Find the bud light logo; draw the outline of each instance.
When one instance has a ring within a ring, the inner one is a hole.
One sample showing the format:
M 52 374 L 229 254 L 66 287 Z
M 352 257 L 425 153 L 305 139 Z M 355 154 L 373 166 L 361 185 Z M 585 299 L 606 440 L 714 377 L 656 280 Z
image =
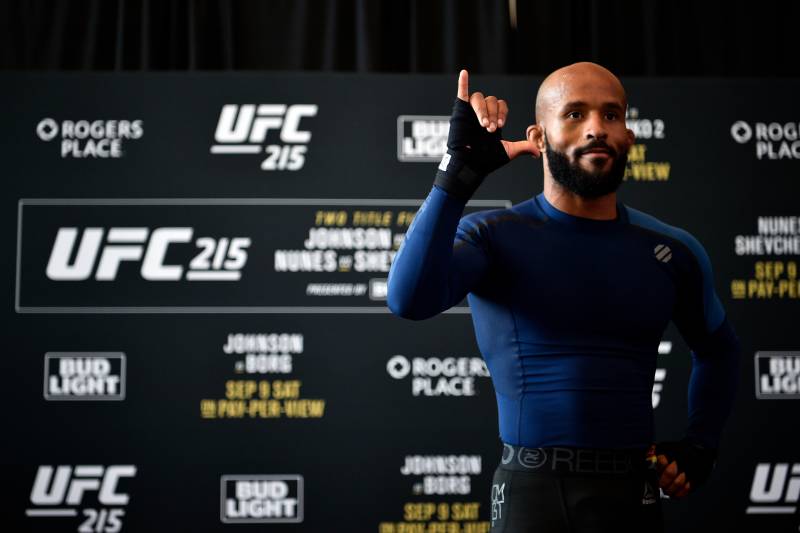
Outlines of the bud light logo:
M 756 398 L 761 399 L 800 399 L 800 352 L 759 351 L 755 355 Z
M 221 477 L 221 521 L 225 523 L 298 523 L 303 521 L 303 478 L 299 475 L 226 475 Z
M 125 355 L 120 352 L 49 352 L 45 354 L 44 373 L 44 396 L 46 400 L 123 400 L 125 396 L 125 370 L 126 364 Z

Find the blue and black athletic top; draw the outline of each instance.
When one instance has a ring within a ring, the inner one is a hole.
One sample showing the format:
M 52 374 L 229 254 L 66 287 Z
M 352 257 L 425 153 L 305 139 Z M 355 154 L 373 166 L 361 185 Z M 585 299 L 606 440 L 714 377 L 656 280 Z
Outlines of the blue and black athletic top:
M 618 202 L 616 220 L 596 220 L 570 215 L 551 206 L 542 193 L 511 208 L 477 212 L 461 217 L 466 202 L 435 185 L 416 215 L 395 258 L 388 279 L 388 305 L 396 315 L 415 320 L 429 318 L 468 298 L 478 345 L 490 371 L 496 393 L 501 440 L 526 447 L 567 446 L 602 448 L 645 447 L 653 442 L 652 391 L 658 346 L 669 321 L 673 320 L 692 351 L 687 438 L 706 447 L 717 448 L 724 422 L 730 410 L 738 381 L 738 341 L 715 292 L 709 258 L 700 243 L 687 232 Z

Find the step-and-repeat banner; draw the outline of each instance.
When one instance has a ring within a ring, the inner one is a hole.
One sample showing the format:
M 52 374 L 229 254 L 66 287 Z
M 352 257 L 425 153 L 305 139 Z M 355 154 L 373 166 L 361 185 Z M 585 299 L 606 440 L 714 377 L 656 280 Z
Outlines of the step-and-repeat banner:
M 277 74 L 2 74 L 2 229 L 8 257 L 3 263 L 3 531 L 213 531 L 232 530 L 409 532 L 479 533 L 488 531 L 491 519 L 490 480 L 501 453 L 492 380 L 477 349 L 467 302 L 425 322 L 404 321 L 385 306 L 387 273 L 415 212 L 429 191 L 446 139 L 457 76 Z M 620 195 L 623 202 L 691 232 L 705 245 L 713 264 L 717 291 L 743 343 L 739 392 L 714 476 L 688 499 L 664 501 L 669 526 L 683 531 L 760 530 L 796 532 L 800 523 L 800 337 L 798 333 L 800 230 L 800 158 L 798 80 L 625 80 L 630 102 L 627 122 L 637 135 Z M 672 325 L 660 344 L 652 398 L 659 440 L 680 438 L 685 428 L 691 353 Z M 542 161 L 525 157 L 488 177 L 465 212 L 509 206 L 542 191 Z M 470 88 L 508 99 L 511 111 L 504 137 L 520 139 L 531 120 L 538 78 L 474 76 Z

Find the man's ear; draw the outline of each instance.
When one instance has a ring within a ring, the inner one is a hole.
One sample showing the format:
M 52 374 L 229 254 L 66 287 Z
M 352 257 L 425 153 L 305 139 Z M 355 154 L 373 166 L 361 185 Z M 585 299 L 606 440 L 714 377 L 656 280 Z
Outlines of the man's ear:
M 526 139 L 534 144 L 541 154 L 545 151 L 544 136 L 544 132 L 543 127 L 539 124 L 535 124 L 533 125 L 529 125 L 526 130 Z
M 630 129 L 626 129 L 626 133 L 628 144 L 628 148 L 629 150 L 631 146 L 632 147 L 635 142 L 635 133 Z

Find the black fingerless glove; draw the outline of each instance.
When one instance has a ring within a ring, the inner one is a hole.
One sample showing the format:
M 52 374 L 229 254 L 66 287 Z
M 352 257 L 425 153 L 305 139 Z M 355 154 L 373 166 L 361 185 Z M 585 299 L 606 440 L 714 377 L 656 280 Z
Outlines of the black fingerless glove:
M 670 463 L 676 460 L 678 470 L 685 472 L 687 480 L 695 487 L 700 486 L 705 483 L 714 468 L 717 455 L 716 449 L 705 448 L 698 444 L 693 444 L 685 438 L 679 441 L 672 441 L 656 443 L 656 455 L 665 455 Z
M 483 127 L 470 104 L 456 97 L 451 118 L 447 144 L 448 150 L 439 166 L 434 184 L 457 198 L 467 201 L 474 193 L 488 174 L 509 162 L 509 158 L 501 141 L 501 127 L 490 133 Z

